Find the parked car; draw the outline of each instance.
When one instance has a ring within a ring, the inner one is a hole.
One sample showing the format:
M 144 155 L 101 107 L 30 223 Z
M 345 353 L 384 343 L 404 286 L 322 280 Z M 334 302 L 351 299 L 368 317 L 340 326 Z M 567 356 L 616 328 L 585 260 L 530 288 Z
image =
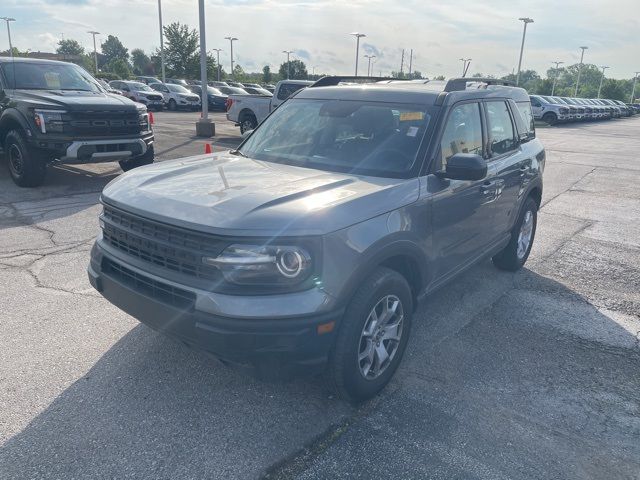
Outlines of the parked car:
M 188 87 L 189 85 L 188 81 L 185 79 L 166 78 L 166 80 L 164 83 L 168 84 L 172 84 L 181 85 L 185 87 Z
M 207 87 L 208 103 L 208 108 L 211 110 L 217 110 L 224 111 L 226 107 L 226 102 L 228 95 L 221 92 L 218 88 L 212 87 Z M 201 86 L 193 85 L 189 88 L 194 94 L 201 98 L 202 92 Z
M 518 271 L 527 260 L 536 234 L 537 213 L 541 200 L 545 153 L 531 122 L 529 98 L 525 89 L 495 85 L 491 79 L 476 79 L 469 89 L 465 78 L 426 84 L 338 85 L 340 78 L 325 78 L 312 87 L 302 90 L 281 105 L 235 150 L 165 162 L 116 179 L 102 191 L 101 234 L 93 247 L 88 272 L 90 283 L 109 301 L 156 330 L 232 363 L 253 366 L 260 376 L 272 377 L 294 372 L 324 372 L 329 385 L 342 397 L 356 402 L 373 397 L 388 383 L 399 365 L 410 335 L 414 309 L 419 300 L 484 258 L 492 258 L 496 268 Z M 487 88 L 476 88 L 484 80 Z
M 632 109 L 627 106 L 627 104 L 619 100 L 611 100 L 609 101 L 620 108 L 623 116 L 630 117 L 632 114 Z
M 151 76 L 136 76 L 136 81 L 146 84 L 157 83 L 161 83 L 163 82 L 159 79 L 155 77 Z
M 104 80 L 100 79 L 96 79 L 96 81 L 108 92 L 106 93 L 117 94 L 122 95 L 122 92 L 118 90 L 113 88 Z
M 267 84 L 263 85 L 262 84 L 262 89 L 263 88 L 267 90 L 272 93 L 274 93 L 275 89 L 275 85 Z
M 533 114 L 535 119 L 541 120 L 550 125 L 554 125 L 560 122 L 564 122 L 569 120 L 569 115 L 570 111 L 568 105 L 553 100 L 551 97 L 535 95 L 531 95 L 530 97 Z
M 123 96 L 109 94 L 90 74 L 80 67 L 71 63 L 36 59 L 0 57 L 0 140 L 11 177 L 16 184 L 22 187 L 34 187 L 43 183 L 48 165 L 54 163 L 82 164 L 119 161 L 121 168 L 125 171 L 154 162 L 154 137 L 145 106 L 133 102 Z
M 311 81 L 297 80 L 284 80 L 277 83 L 273 97 L 244 96 L 231 94 L 228 99 L 226 108 L 227 112 L 226 118 L 239 126 L 242 133 L 255 129 L 268 115 L 291 95 L 301 89 L 302 89 L 314 83 Z
M 153 90 L 148 85 L 139 82 L 116 80 L 109 83 L 112 88 L 119 89 L 123 95 L 132 100 L 147 106 L 148 110 L 163 110 L 164 102 L 162 94 Z
M 244 88 L 244 84 L 240 83 L 241 82 L 228 81 L 226 82 L 229 86 L 239 88 Z
M 246 88 L 246 87 L 259 89 L 264 88 L 260 85 L 255 83 L 243 83 L 243 88 L 247 89 Z
M 270 97 L 274 95 L 273 94 L 267 90 L 260 87 L 261 88 L 257 88 L 246 86 L 245 85 L 244 89 L 248 94 L 255 95 L 261 95 Z
M 200 97 L 181 85 L 173 84 L 151 83 L 149 87 L 162 94 L 165 106 L 170 110 L 173 111 L 180 109 L 194 110 L 198 110 L 201 108 Z
M 226 82 L 220 81 L 209 81 L 208 84 L 213 87 L 227 87 L 229 86 Z
M 611 101 L 606 99 L 596 99 L 595 101 L 600 104 L 608 107 L 610 111 L 613 118 L 620 118 L 623 114 L 622 109 L 617 105 Z

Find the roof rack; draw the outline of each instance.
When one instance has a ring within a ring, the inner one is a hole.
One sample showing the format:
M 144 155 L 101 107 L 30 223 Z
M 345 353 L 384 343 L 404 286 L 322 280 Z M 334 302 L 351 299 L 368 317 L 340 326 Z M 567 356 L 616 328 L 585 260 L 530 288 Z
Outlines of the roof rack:
M 475 77 L 463 77 L 457 78 L 449 79 L 446 84 L 444 90 L 446 92 L 457 91 L 461 91 L 466 89 L 468 83 L 475 83 L 473 82 L 485 83 L 486 85 L 490 85 L 515 86 L 512 82 L 506 80 L 500 79 L 491 78 Z
M 389 80 L 401 80 L 396 78 L 390 77 L 380 77 L 358 76 L 326 76 L 321 78 L 311 85 L 310 84 L 309 88 L 314 87 L 335 86 L 341 83 L 346 81 L 356 83 L 372 83 L 380 81 Z

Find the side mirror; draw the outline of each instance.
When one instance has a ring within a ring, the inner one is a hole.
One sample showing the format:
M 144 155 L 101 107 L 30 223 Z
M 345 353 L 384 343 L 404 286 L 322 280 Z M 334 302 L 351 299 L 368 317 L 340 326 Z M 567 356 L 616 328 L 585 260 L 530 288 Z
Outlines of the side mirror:
M 531 132 L 527 132 L 519 135 L 519 140 L 521 144 L 527 143 L 527 142 L 531 141 L 534 137 L 532 133 Z
M 479 180 L 485 177 L 487 173 L 487 164 L 485 159 L 481 156 L 476 154 L 462 153 L 457 153 L 448 159 L 445 171 L 439 172 L 439 176 L 443 178 L 459 180 Z

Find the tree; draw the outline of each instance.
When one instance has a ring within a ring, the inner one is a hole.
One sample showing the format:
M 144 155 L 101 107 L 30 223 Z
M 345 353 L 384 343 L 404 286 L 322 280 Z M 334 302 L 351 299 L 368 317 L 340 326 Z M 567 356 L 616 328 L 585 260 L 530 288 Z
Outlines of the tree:
M 195 29 L 190 29 L 187 25 L 175 22 L 164 27 L 164 34 L 166 39 L 165 56 L 165 64 L 168 76 L 181 78 L 189 76 L 197 77 L 199 70 L 199 35 Z
M 631 93 L 631 88 L 629 88 L 627 93 L 626 85 L 627 81 L 626 80 L 606 79 L 603 84 L 601 94 L 602 98 L 617 100 L 621 100 L 625 102 L 629 100 Z
M 244 79 L 245 73 L 242 67 L 238 64 L 237 63 L 234 67 L 233 72 L 233 76 L 236 81 L 240 81 Z
M 119 77 L 123 79 L 129 78 L 131 74 L 131 68 L 128 62 L 124 59 L 120 58 L 117 58 L 112 60 L 103 67 L 103 70 L 114 73 Z
M 264 83 L 270 83 L 272 80 L 272 74 L 269 66 L 267 65 L 262 68 L 263 74 L 262 79 Z
M 305 64 L 300 60 L 291 60 L 290 62 L 286 62 L 282 63 L 279 69 L 279 73 L 282 78 L 287 78 L 287 74 L 289 71 L 289 79 L 307 79 L 308 75 L 307 69 Z
M 55 52 L 60 55 L 65 55 L 76 56 L 85 54 L 85 49 L 75 40 L 71 39 L 63 39 L 58 42 L 58 46 Z
M 107 39 L 101 44 L 101 50 L 104 57 L 104 62 L 108 64 L 115 60 L 120 59 L 125 61 L 128 61 L 129 56 L 128 49 L 124 47 L 118 38 L 112 35 L 108 35 Z
M 155 75 L 155 70 L 151 60 L 145 53 L 142 49 L 136 48 L 131 51 L 131 57 L 133 68 L 133 72 L 137 75 Z

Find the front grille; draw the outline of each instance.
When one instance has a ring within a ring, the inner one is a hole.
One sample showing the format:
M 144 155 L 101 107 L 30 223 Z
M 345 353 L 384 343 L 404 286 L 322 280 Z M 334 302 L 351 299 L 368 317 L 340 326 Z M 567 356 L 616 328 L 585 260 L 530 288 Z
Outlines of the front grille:
M 74 112 L 71 116 L 69 123 L 72 133 L 79 135 L 95 136 L 118 135 L 129 135 L 138 134 L 141 130 L 140 121 L 137 112 L 125 111 L 89 111 L 85 112 Z
M 160 95 L 147 94 L 146 96 L 148 100 L 155 100 L 153 101 L 163 100 L 163 97 Z
M 196 299 L 195 293 L 166 284 L 137 273 L 105 257 L 102 263 L 102 269 L 104 273 L 122 284 L 130 287 L 141 293 L 158 300 L 160 302 L 184 309 L 193 307 Z
M 153 264 L 168 270 L 197 278 L 202 280 L 217 281 L 221 279 L 220 271 L 216 268 L 202 263 L 202 256 L 218 256 L 229 243 L 218 237 L 182 229 L 139 217 L 105 205 L 103 215 L 104 222 L 103 235 L 105 242 L 117 249 L 148 263 Z

